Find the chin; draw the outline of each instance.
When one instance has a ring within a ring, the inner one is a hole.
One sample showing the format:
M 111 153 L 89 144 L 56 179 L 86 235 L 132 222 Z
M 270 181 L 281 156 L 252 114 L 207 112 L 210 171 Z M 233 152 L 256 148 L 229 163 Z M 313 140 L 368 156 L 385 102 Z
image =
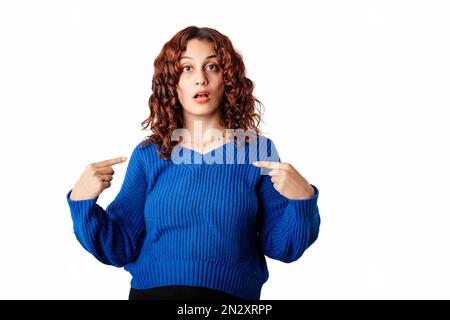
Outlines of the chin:
M 185 111 L 191 114 L 200 116 L 203 115 L 207 115 L 215 112 L 218 108 L 218 106 L 204 105 L 192 105 L 185 109 Z

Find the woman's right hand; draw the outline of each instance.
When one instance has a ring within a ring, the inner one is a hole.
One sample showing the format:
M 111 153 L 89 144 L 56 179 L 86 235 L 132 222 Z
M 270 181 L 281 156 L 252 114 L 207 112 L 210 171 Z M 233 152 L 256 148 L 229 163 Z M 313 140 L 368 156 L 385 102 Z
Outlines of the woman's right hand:
M 126 161 L 127 157 L 120 157 L 116 158 L 88 164 L 86 168 L 74 186 L 70 195 L 70 200 L 82 200 L 93 199 L 99 196 L 103 191 L 105 189 L 111 187 L 111 180 L 113 179 L 114 171 L 111 166 Z

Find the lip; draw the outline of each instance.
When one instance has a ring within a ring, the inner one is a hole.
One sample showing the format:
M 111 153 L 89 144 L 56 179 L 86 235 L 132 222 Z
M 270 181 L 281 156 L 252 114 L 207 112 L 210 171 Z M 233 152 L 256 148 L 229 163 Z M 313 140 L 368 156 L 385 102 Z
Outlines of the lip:
M 211 96 L 207 96 L 209 97 L 204 97 L 194 98 L 194 101 L 200 104 L 203 104 L 208 102 L 211 98 Z
M 194 95 L 194 98 L 196 95 L 203 94 L 207 94 L 209 97 L 210 95 L 209 91 L 205 90 L 199 90 L 201 91 L 197 91 Z
M 193 99 L 194 99 L 194 101 L 200 104 L 207 103 L 211 98 L 211 94 L 206 90 L 201 90 L 196 92 Z M 205 97 L 198 97 L 196 98 L 194 97 L 200 94 L 205 94 L 209 96 Z

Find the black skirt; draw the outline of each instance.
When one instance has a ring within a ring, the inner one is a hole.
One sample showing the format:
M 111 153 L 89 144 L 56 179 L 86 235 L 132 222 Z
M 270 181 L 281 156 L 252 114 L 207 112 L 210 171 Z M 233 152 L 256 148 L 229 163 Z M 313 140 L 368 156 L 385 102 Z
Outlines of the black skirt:
M 183 286 L 165 286 L 148 289 L 130 289 L 129 300 L 194 300 L 217 301 L 243 301 L 240 298 L 222 291 L 203 287 Z

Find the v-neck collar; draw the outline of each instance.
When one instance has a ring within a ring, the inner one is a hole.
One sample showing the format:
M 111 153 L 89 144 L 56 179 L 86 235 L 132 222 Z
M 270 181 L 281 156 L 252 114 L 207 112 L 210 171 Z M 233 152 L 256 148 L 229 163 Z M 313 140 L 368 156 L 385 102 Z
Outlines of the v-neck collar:
M 191 152 L 201 156 L 204 157 L 208 155 L 221 149 L 223 150 L 227 145 L 236 142 L 233 140 L 226 143 L 224 143 L 220 146 L 213 149 L 206 153 L 203 153 L 196 151 L 193 149 L 188 148 L 181 146 L 182 149 L 188 152 Z

